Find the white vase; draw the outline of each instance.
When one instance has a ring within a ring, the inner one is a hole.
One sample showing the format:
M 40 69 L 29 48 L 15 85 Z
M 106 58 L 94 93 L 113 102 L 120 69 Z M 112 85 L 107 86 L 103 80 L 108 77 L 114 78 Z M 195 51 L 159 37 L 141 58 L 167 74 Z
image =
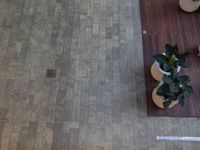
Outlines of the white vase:
M 155 105 L 160 108 L 163 109 L 164 109 L 164 108 L 163 104 L 164 100 L 162 96 L 157 95 L 157 91 L 158 87 L 154 88 L 154 89 L 152 93 L 152 99 Z M 178 105 L 178 100 L 175 101 L 174 101 L 169 105 L 168 109 L 174 107 L 177 103 Z
M 200 1 L 186 0 L 179 0 L 179 4 L 181 9 L 187 12 L 193 12 L 197 10 L 200 6 Z
M 159 63 L 155 61 L 151 67 L 151 74 L 154 79 L 158 81 L 161 81 L 164 75 L 170 75 L 170 72 L 166 72 L 160 68 L 160 67 Z M 177 68 L 177 72 L 179 72 L 181 68 L 179 65 Z

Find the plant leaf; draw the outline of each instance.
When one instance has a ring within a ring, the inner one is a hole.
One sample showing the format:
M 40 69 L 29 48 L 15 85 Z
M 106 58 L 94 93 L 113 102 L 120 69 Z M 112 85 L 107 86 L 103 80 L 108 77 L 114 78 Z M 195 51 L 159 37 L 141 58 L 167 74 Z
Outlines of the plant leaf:
M 173 53 L 176 57 L 179 56 L 179 52 L 178 45 L 174 45 L 176 46 L 173 46 Z
M 185 58 L 189 57 L 190 53 L 188 52 L 184 52 L 186 53 L 183 53 L 177 56 L 179 57 L 176 58 L 181 59 L 179 58 L 187 59 Z
M 157 95 L 164 96 L 165 96 L 167 87 L 167 84 L 163 84 L 158 88 L 157 93 Z
M 186 85 L 185 90 L 189 92 L 191 96 L 192 93 L 193 95 L 193 90 L 192 86 L 188 85 Z
M 189 66 L 188 60 L 185 58 L 181 58 L 176 61 L 177 65 L 182 66 L 180 67 L 188 68 Z
M 173 84 L 170 84 L 170 92 L 173 93 L 178 93 L 179 91 L 179 84 L 175 83 L 171 83 Z
M 184 63 L 181 64 L 182 67 L 187 68 L 190 66 L 190 65 L 187 59 L 185 59 Z
M 164 109 L 166 109 L 170 106 L 171 102 L 172 101 L 164 101 L 163 103 Z
M 167 57 L 162 54 L 157 54 L 152 57 L 160 64 L 167 63 Z
M 171 57 L 173 54 L 173 46 L 169 45 L 171 44 L 166 44 L 165 47 L 166 52 L 165 50 L 165 52 L 167 56 Z
M 178 74 L 176 68 L 173 67 L 170 72 L 171 74 L 172 79 L 173 79 L 177 78 Z
M 172 66 L 166 63 L 165 62 L 162 66 L 162 69 L 167 72 L 171 72 L 170 71 L 172 67 Z
M 181 84 L 188 84 L 190 80 L 188 76 L 186 75 L 182 75 L 184 76 L 179 76 L 178 79 L 179 80 Z
M 170 77 L 165 75 L 163 79 L 163 82 L 169 84 L 171 83 L 171 78 Z
M 182 107 L 184 105 L 185 101 L 185 96 L 184 95 L 180 95 L 178 101 L 178 102 Z

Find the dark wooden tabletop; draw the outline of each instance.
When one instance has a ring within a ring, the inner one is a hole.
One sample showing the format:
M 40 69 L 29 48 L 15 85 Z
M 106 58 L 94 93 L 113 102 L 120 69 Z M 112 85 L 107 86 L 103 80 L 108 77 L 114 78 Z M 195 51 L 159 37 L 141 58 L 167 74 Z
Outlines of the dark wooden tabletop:
M 178 0 L 140 0 L 142 25 L 143 41 L 144 63 L 147 103 L 147 112 L 149 116 L 162 116 L 185 117 L 200 117 L 200 57 L 197 57 L 198 51 L 198 45 L 200 45 L 200 10 L 192 13 L 187 13 L 183 11 L 179 8 Z M 189 57 L 190 64 L 190 68 L 181 70 L 181 74 L 189 75 L 192 85 L 194 89 L 194 93 L 189 100 L 183 107 L 178 105 L 173 108 L 166 110 L 162 110 L 156 107 L 151 98 L 152 91 L 155 86 L 155 82 L 150 73 L 150 68 L 154 60 L 153 61 L 152 55 L 164 51 L 164 47 L 166 43 L 172 44 L 178 44 L 181 53 L 186 51 L 191 53 Z

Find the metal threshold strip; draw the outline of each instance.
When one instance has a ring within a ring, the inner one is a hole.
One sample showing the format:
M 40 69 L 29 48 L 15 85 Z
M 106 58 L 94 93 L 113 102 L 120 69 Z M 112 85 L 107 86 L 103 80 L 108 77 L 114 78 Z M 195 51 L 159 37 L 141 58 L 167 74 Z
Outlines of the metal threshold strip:
M 159 141 L 177 141 L 192 142 L 200 142 L 200 137 L 190 137 L 184 136 L 186 137 L 182 136 L 158 136 L 155 138 Z

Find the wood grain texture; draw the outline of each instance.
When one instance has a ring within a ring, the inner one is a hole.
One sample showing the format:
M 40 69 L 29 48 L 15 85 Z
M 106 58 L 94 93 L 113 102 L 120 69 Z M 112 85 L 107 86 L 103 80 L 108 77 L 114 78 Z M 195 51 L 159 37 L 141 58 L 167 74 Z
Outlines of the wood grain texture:
M 178 4 L 178 0 L 169 0 L 165 1 L 157 0 L 141 0 L 140 6 L 141 8 L 141 14 L 143 38 L 144 65 L 146 87 L 147 105 L 147 114 L 150 116 L 162 116 L 185 117 L 200 117 L 200 57 L 197 57 L 198 52 L 197 48 L 200 43 L 200 10 L 192 13 L 187 13 L 181 10 Z M 173 44 L 178 44 L 179 48 L 181 52 L 190 52 L 189 60 L 191 65 L 189 69 L 182 69 L 181 72 L 183 74 L 190 75 L 191 83 L 194 89 L 194 93 L 186 104 L 182 107 L 178 105 L 173 108 L 164 111 L 159 109 L 153 104 L 151 96 L 153 88 L 155 87 L 155 82 L 152 78 L 150 72 L 150 68 L 154 60 L 151 55 L 165 51 L 164 50 L 164 46 L 166 43 Z

